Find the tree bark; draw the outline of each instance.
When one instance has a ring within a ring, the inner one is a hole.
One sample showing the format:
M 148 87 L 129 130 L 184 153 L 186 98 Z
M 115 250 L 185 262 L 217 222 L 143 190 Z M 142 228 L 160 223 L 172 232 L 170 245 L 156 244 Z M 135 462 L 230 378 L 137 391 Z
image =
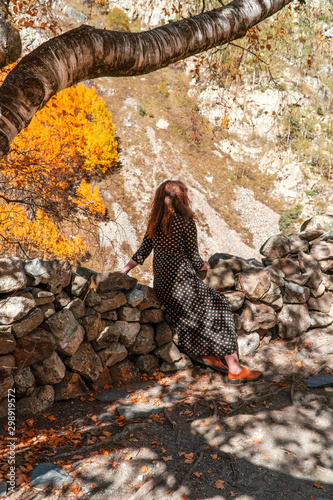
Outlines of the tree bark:
M 12 141 L 20 131 L 28 125 L 35 113 L 45 105 L 49 99 L 59 91 L 84 80 L 107 76 L 130 76 L 148 73 L 167 66 L 180 60 L 242 37 L 252 27 L 280 10 L 293 0 L 235 0 L 225 7 L 141 33 L 134 33 L 107 31 L 84 25 L 47 41 L 22 59 L 6 78 L 0 89 L 0 157 L 8 152 Z

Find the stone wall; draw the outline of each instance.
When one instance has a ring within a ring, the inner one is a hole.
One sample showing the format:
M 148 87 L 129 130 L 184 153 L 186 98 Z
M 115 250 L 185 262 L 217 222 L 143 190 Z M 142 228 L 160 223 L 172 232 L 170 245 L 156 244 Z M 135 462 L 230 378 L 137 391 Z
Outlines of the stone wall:
M 102 390 L 105 385 L 138 379 L 141 372 L 150 372 L 157 368 L 166 373 L 191 366 L 191 360 L 179 351 L 165 312 L 151 288 L 137 283 L 136 279 L 118 272 L 97 273 L 81 266 L 74 271 L 67 261 L 33 259 L 25 263 L 17 258 L 1 258 L 0 263 L 0 417 L 7 415 L 7 389 L 15 388 L 18 414 L 43 411 L 55 401 L 78 397 Z M 312 230 L 288 236 L 277 235 L 270 238 L 262 247 L 263 263 L 253 259 L 246 260 L 229 254 L 215 254 L 210 258 L 211 270 L 198 274 L 209 286 L 223 291 L 233 310 L 237 330 L 240 354 L 245 356 L 259 345 L 260 338 L 270 339 L 273 334 L 285 339 L 293 339 L 308 330 L 330 325 L 333 321 L 333 231 Z

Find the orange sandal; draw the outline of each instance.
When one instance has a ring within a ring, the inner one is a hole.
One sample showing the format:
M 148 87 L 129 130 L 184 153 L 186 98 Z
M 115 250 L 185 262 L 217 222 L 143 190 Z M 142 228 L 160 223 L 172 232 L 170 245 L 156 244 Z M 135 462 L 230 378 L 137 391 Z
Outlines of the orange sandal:
M 232 372 L 228 372 L 228 383 L 231 384 L 242 384 L 251 382 L 259 380 L 262 376 L 262 373 L 259 371 L 253 371 L 245 367 L 242 367 L 242 369 L 240 373 L 236 375 L 231 373 Z

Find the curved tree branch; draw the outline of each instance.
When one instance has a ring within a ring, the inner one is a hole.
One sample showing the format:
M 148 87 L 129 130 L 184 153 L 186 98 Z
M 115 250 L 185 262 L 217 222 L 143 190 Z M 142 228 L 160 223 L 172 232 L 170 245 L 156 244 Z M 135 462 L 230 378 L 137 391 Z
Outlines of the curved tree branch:
M 208 12 L 141 33 L 114 32 L 98 29 L 85 25 L 47 41 L 22 59 L 6 78 L 0 89 L 0 157 L 8 152 L 12 141 L 21 130 L 27 126 L 36 112 L 57 92 L 81 81 L 106 76 L 130 76 L 148 73 L 167 66 L 177 61 L 229 42 L 244 36 L 248 29 L 280 10 L 293 0 L 235 0 L 226 7 Z

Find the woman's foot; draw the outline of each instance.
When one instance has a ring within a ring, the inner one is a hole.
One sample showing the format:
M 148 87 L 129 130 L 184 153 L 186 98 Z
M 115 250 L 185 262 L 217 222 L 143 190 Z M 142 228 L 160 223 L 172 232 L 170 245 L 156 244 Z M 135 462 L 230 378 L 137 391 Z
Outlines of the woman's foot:
M 202 363 L 203 364 L 223 373 L 228 373 L 228 367 L 223 363 L 219 357 L 220 356 L 208 355 L 201 355 L 203 356 L 198 356 L 198 361 Z
M 228 375 L 228 383 L 231 384 L 235 384 L 235 385 L 247 383 L 259 380 L 262 376 L 262 373 L 259 371 L 253 371 L 243 366 L 241 370 L 238 374 L 232 373 L 229 370 Z

